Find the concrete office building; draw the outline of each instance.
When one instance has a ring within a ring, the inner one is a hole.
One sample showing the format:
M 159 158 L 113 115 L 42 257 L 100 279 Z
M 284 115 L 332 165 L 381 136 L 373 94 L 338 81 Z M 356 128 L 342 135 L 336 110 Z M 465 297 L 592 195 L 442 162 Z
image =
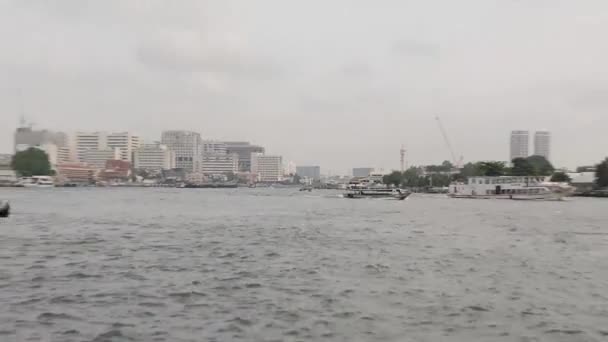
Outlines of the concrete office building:
M 8 154 L 0 154 L 0 185 L 11 185 L 17 181 L 17 176 L 16 172 L 12 169 L 11 164 L 13 155 Z
M 352 171 L 353 177 L 367 177 L 372 173 L 374 172 L 374 168 L 366 167 L 360 167 L 358 168 L 353 168 Z
M 170 130 L 172 131 L 163 131 L 161 139 L 161 144 L 165 145 L 171 150 L 175 152 L 176 162 L 176 168 L 181 168 L 188 172 L 194 172 L 196 166 L 200 162 L 200 158 L 202 141 L 200 134 L 192 131 Z
M 265 153 L 265 149 L 260 146 L 252 145 L 248 142 L 227 142 L 223 143 L 227 146 L 227 153 L 234 153 L 238 155 L 239 165 L 239 172 L 252 172 L 252 154 L 261 154 Z
M 226 154 L 228 153 L 227 150 L 227 146 L 224 142 L 208 140 L 203 140 L 202 143 L 202 153 Z
M 252 173 L 257 174 L 258 181 L 263 182 L 274 182 L 281 181 L 283 177 L 282 156 L 274 156 L 259 154 L 251 154 L 251 165 Z
M 321 179 L 320 170 L 320 166 L 296 166 L 296 174 L 301 177 L 315 180 L 319 180 Z
M 115 133 L 107 134 L 107 148 L 118 148 L 120 151 L 120 160 L 132 162 L 132 155 L 135 150 L 139 148 L 141 144 L 140 137 L 129 132 L 119 132 Z
M 232 173 L 236 174 L 238 171 L 238 154 L 211 153 L 202 153 L 201 158 L 200 165 L 197 171 L 206 175 L 211 174 L 221 174 Z
M 509 162 L 516 158 L 527 158 L 529 155 L 529 132 L 521 130 L 515 130 L 511 132 L 510 141 L 510 157 Z
M 75 160 L 72 149 L 68 147 L 62 147 L 57 150 L 57 162 L 60 163 L 67 163 L 72 162 Z
M 72 160 L 71 152 L 69 148 L 69 140 L 66 134 L 61 132 L 54 132 L 46 130 L 34 130 L 30 127 L 20 127 L 15 131 L 14 138 L 14 153 L 24 151 L 30 148 L 37 148 L 43 151 L 48 155 L 50 164 L 54 168 L 56 167 L 57 163 Z
M 121 160 L 120 150 L 117 148 L 107 148 L 105 149 L 88 149 L 83 152 L 83 162 L 90 167 L 100 170 L 105 168 L 106 162 L 109 160 Z
M 85 155 L 88 150 L 105 150 L 108 148 L 107 141 L 107 133 L 103 132 L 76 132 L 74 135 L 74 139 L 75 151 L 76 159 L 80 162 L 85 162 Z
M 176 168 L 175 152 L 171 150 L 166 146 L 159 143 L 152 144 L 144 144 L 134 151 L 133 156 L 134 169 L 140 169 L 157 171 Z
M 34 130 L 30 127 L 18 127 L 14 134 L 14 152 L 24 151 L 31 147 L 39 147 L 39 146 L 52 144 L 57 146 L 57 148 L 67 147 L 67 136 L 65 133 L 48 131 L 49 130 Z
M 534 155 L 544 156 L 547 160 L 550 160 L 550 150 L 551 136 L 550 132 L 546 131 L 536 131 L 534 137 Z

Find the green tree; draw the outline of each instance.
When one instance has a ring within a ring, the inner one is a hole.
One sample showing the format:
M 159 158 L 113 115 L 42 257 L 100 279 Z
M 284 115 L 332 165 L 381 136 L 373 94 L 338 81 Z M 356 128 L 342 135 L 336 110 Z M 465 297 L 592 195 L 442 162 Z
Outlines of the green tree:
M 482 175 L 482 171 L 480 170 L 479 163 L 474 163 L 468 162 L 470 163 L 465 164 L 458 175 L 454 176 L 454 179 L 457 180 L 463 181 L 467 179 L 469 177 L 480 176 Z
M 489 161 L 487 162 L 480 162 L 477 167 L 482 176 L 501 176 L 505 174 L 506 167 L 504 162 L 499 162 Z
M 527 158 L 527 160 L 533 168 L 535 172 L 531 175 L 540 176 L 547 176 L 551 175 L 554 171 L 554 167 L 544 156 L 534 155 Z
M 413 166 L 414 167 L 411 167 L 403 173 L 403 177 L 402 184 L 403 184 L 408 187 L 416 187 L 425 186 L 420 184 L 425 181 L 424 180 L 423 176 L 422 178 L 421 175 L 423 170 L 421 168 Z
M 443 169 L 447 172 L 451 171 L 454 167 L 454 165 L 449 161 L 445 160 L 442 164 Z
M 535 175 L 535 171 L 533 165 L 529 162 L 527 158 L 516 158 L 512 160 L 513 165 L 511 169 L 511 175 L 516 176 L 531 176 Z
M 444 187 L 449 186 L 451 179 L 449 175 L 445 174 L 432 174 L 434 175 L 430 175 L 430 180 L 432 180 L 432 186 L 435 187 Z M 431 183 L 429 180 L 429 185 L 431 185 Z
M 301 178 L 297 173 L 293 175 L 293 184 L 300 184 Z
M 401 172 L 397 171 L 393 171 L 392 173 L 387 175 L 383 176 L 383 183 L 389 185 L 393 185 L 396 187 L 400 186 L 403 180 L 403 175 Z
M 564 172 L 555 172 L 552 176 L 550 180 L 552 182 L 570 182 L 571 180 L 571 178 Z
M 438 165 L 429 165 L 425 167 L 426 171 L 431 173 L 448 172 L 452 170 L 453 166 L 450 162 L 446 160 L 442 164 Z
M 24 151 L 18 152 L 12 157 L 11 166 L 20 176 L 30 177 L 28 176 L 43 176 L 52 175 L 53 173 L 47 154 L 42 150 L 35 148 L 30 148 Z
M 596 178 L 597 176 L 596 182 L 597 186 L 601 188 L 608 187 L 608 158 L 607 158 L 599 164 L 597 165 L 596 170 Z

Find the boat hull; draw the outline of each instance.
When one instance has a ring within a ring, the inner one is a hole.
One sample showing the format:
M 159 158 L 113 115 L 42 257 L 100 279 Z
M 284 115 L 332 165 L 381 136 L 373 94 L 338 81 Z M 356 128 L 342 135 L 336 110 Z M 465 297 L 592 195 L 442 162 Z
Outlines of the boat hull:
M 452 198 L 467 199 L 494 199 L 517 200 L 543 200 L 547 201 L 554 200 L 561 200 L 567 195 L 556 193 L 547 193 L 549 194 L 526 195 L 517 194 L 509 195 L 463 195 L 453 194 L 447 195 Z
M 8 201 L 2 200 L 4 201 L 0 201 L 0 217 L 8 217 L 10 213 L 10 206 Z
M 23 187 L 30 188 L 52 188 L 56 186 L 53 184 L 23 184 Z
M 348 192 L 344 194 L 344 198 L 354 199 L 373 198 L 384 199 L 388 199 L 403 200 L 410 196 L 411 193 L 407 192 L 398 193 L 384 192 L 375 192 L 355 191 L 353 192 Z

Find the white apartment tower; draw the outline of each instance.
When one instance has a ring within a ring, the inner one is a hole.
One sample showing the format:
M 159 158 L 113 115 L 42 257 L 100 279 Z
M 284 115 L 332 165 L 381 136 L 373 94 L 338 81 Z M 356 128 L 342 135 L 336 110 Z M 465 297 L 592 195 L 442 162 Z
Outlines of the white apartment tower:
M 521 130 L 516 130 L 511 132 L 510 143 L 510 161 L 516 158 L 527 158 L 529 155 L 529 132 Z
M 85 154 L 87 150 L 105 150 L 108 148 L 107 141 L 107 134 L 104 132 L 76 132 L 74 136 L 74 142 L 76 155 L 76 159 L 80 162 L 85 162 Z
M 119 132 L 115 133 L 107 134 L 107 148 L 115 148 L 119 149 L 120 153 L 120 160 L 132 162 L 132 155 L 135 150 L 139 148 L 141 144 L 139 136 L 134 135 L 129 132 Z
M 537 155 L 545 157 L 545 159 L 550 160 L 550 149 L 551 135 L 549 131 L 536 131 L 534 137 L 534 155 Z
M 280 156 L 273 156 L 254 153 L 251 157 L 251 165 L 252 173 L 257 174 L 258 180 L 262 182 L 272 182 L 281 181 L 283 176 L 282 157 Z
M 161 140 L 161 144 L 166 145 L 171 150 L 175 152 L 176 164 L 176 168 L 181 168 L 188 172 L 194 172 L 196 167 L 200 161 L 201 149 L 202 141 L 199 133 L 188 131 L 172 130 L 162 132 Z
M 165 169 L 171 169 L 175 168 L 175 153 L 164 145 L 157 143 L 153 144 L 145 144 L 135 150 L 133 156 L 134 168 L 141 169 L 159 171 Z

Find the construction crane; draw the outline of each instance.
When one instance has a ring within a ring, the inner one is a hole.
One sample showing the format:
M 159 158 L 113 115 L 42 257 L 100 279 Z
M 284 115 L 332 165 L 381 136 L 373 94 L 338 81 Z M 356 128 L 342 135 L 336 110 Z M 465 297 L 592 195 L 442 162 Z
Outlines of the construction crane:
M 462 155 L 458 160 L 454 151 L 446 132 L 440 119 L 438 115 L 435 118 L 437 122 L 445 143 L 448 148 L 452 158 L 452 162 L 456 168 L 461 168 L 462 166 L 463 159 Z

